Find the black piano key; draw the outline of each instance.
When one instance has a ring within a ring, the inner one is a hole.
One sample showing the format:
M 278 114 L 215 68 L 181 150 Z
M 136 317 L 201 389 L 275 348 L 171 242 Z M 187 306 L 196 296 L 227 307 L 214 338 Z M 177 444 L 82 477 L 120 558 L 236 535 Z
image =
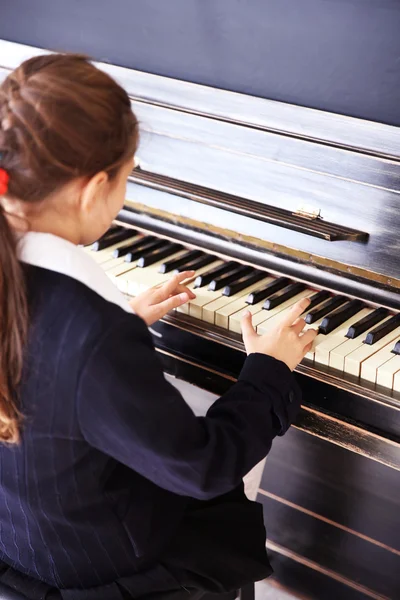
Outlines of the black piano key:
M 281 277 L 274 280 L 258 290 L 251 293 L 246 300 L 246 303 L 251 305 L 256 304 L 261 301 L 287 286 L 290 282 L 289 278 Z
M 165 240 L 161 240 L 157 238 L 153 238 L 153 240 L 148 244 L 144 244 L 138 248 L 133 249 L 133 250 L 128 252 L 125 256 L 125 262 L 130 263 L 137 260 L 142 256 L 145 251 L 152 251 L 159 248 L 165 246 L 166 242 Z
M 288 300 L 292 298 L 304 290 L 307 287 L 301 283 L 293 283 L 273 295 L 265 300 L 263 307 L 264 310 L 271 310 L 276 307 L 282 304 Z
M 95 251 L 93 247 L 97 247 L 98 244 L 102 242 L 106 242 L 110 237 L 110 236 L 114 236 L 116 232 L 122 231 L 126 230 L 125 229 L 118 225 L 112 225 L 97 241 L 92 244 L 91 245 L 91 249 Z
M 398 340 L 395 344 L 394 349 L 393 347 L 392 353 L 399 355 L 400 353 L 400 340 Z
M 238 267 L 238 263 L 232 261 L 223 264 L 210 270 L 203 274 L 196 277 L 194 285 L 194 288 L 202 287 L 209 284 L 212 280 L 219 276 L 232 271 L 237 267 Z
M 200 251 L 188 251 L 180 257 L 175 259 L 170 260 L 162 264 L 159 269 L 159 273 L 167 273 L 176 270 L 182 271 L 189 270 L 194 270 L 186 268 L 186 264 L 190 263 L 204 254 Z
M 151 252 L 145 251 L 145 254 L 140 257 L 137 264 L 138 267 L 143 268 L 150 266 L 158 261 L 168 257 L 178 252 L 184 248 L 181 244 L 167 242 L 166 246 L 150 251 Z
M 231 296 L 244 290 L 248 287 L 256 283 L 266 277 L 267 273 L 261 271 L 255 270 L 251 270 L 251 272 L 241 277 L 236 281 L 226 286 L 223 291 L 223 295 L 227 296 Z
M 305 312 L 309 312 L 309 311 L 323 302 L 330 297 L 330 293 L 326 291 L 320 291 L 309 297 L 310 303 Z
M 392 317 L 383 323 L 379 325 L 374 329 L 368 333 L 364 341 L 367 345 L 373 345 L 395 329 L 400 326 L 400 314 L 397 314 Z
M 337 296 L 336 297 L 332 297 L 328 300 L 314 309 L 307 313 L 305 320 L 307 324 L 311 324 L 320 319 L 332 311 L 338 308 L 348 301 L 345 297 Z
M 199 258 L 185 264 L 184 267 L 174 269 L 174 274 L 187 270 L 192 270 L 197 271 L 202 268 L 216 261 L 218 258 L 212 255 L 204 254 Z
M 319 328 L 319 333 L 326 335 L 328 334 L 341 325 L 346 321 L 361 311 L 364 306 L 362 302 L 358 300 L 351 300 L 346 304 L 332 312 L 324 318 Z
M 114 230 L 105 234 L 102 238 L 94 243 L 91 247 L 91 251 L 99 251 L 107 248 L 113 245 L 123 241 L 127 239 L 135 237 L 139 233 L 133 230 L 124 228 L 118 228 L 118 230 Z
M 237 281 L 246 274 L 251 273 L 253 269 L 250 267 L 241 265 L 237 265 L 237 267 L 232 271 L 214 278 L 210 283 L 207 290 L 215 291 L 225 287 L 226 286 Z
M 156 241 L 158 241 L 158 238 L 151 236 L 147 236 L 145 237 L 141 237 L 133 243 L 126 244 L 117 248 L 113 252 L 113 257 L 117 258 L 125 256 L 129 253 L 133 253 L 138 250 L 143 249 L 152 244 Z
M 354 339 L 387 317 L 389 313 L 388 309 L 382 308 L 378 308 L 370 314 L 361 319 L 351 326 L 345 336 L 350 339 Z

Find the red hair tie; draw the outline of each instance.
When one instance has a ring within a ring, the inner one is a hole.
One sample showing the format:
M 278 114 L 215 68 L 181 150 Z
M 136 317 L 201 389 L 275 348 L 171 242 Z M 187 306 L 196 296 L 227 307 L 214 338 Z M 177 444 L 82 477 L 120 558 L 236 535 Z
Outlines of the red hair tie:
M 8 190 L 9 176 L 6 170 L 2 168 L 0 168 L 0 196 L 6 194 Z

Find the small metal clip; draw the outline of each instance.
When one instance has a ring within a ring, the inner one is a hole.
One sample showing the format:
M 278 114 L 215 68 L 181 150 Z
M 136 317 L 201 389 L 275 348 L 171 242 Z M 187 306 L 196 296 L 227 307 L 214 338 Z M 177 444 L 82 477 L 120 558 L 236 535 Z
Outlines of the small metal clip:
M 313 207 L 314 206 L 308 205 L 300 205 L 296 211 L 293 214 L 301 217 L 306 219 L 313 220 L 320 218 L 322 218 L 321 215 L 321 209 Z

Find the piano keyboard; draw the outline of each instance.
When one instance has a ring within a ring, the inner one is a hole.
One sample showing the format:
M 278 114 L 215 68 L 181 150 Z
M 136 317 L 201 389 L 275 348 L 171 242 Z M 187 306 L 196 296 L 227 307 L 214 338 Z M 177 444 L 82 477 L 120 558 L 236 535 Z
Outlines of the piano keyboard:
M 386 308 L 374 308 L 361 301 L 315 289 L 301 283 L 232 261 L 226 261 L 205 252 L 187 248 L 180 244 L 116 226 L 110 229 L 97 243 L 85 248 L 124 294 L 134 296 L 151 287 L 164 283 L 176 272 L 195 269 L 196 275 L 187 286 L 196 293 L 196 298 L 177 310 L 209 324 L 215 325 L 231 332 L 241 333 L 240 323 L 244 311 L 249 310 L 253 316 L 253 323 L 258 333 L 265 334 L 277 320 L 281 312 L 302 298 L 309 297 L 311 303 L 305 315 L 306 327 L 319 329 L 313 348 L 306 356 L 315 366 L 323 365 L 400 392 L 400 314 L 391 314 Z

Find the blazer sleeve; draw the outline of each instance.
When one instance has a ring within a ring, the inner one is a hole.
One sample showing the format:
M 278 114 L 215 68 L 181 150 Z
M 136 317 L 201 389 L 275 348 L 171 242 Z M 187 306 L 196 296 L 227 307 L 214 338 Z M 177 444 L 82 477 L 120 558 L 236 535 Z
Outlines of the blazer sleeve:
M 292 374 L 285 364 L 265 355 L 252 354 L 246 360 L 238 381 L 211 407 L 205 417 L 196 417 L 176 388 L 166 381 L 146 325 L 136 315 L 127 315 L 119 323 L 111 328 L 94 346 L 81 372 L 77 395 L 77 409 L 82 434 L 89 444 L 139 473 L 159 486 L 175 493 L 200 499 L 209 499 L 227 492 L 236 487 L 242 479 L 270 450 L 273 438 L 284 433 L 297 413 L 300 405 L 301 394 Z

